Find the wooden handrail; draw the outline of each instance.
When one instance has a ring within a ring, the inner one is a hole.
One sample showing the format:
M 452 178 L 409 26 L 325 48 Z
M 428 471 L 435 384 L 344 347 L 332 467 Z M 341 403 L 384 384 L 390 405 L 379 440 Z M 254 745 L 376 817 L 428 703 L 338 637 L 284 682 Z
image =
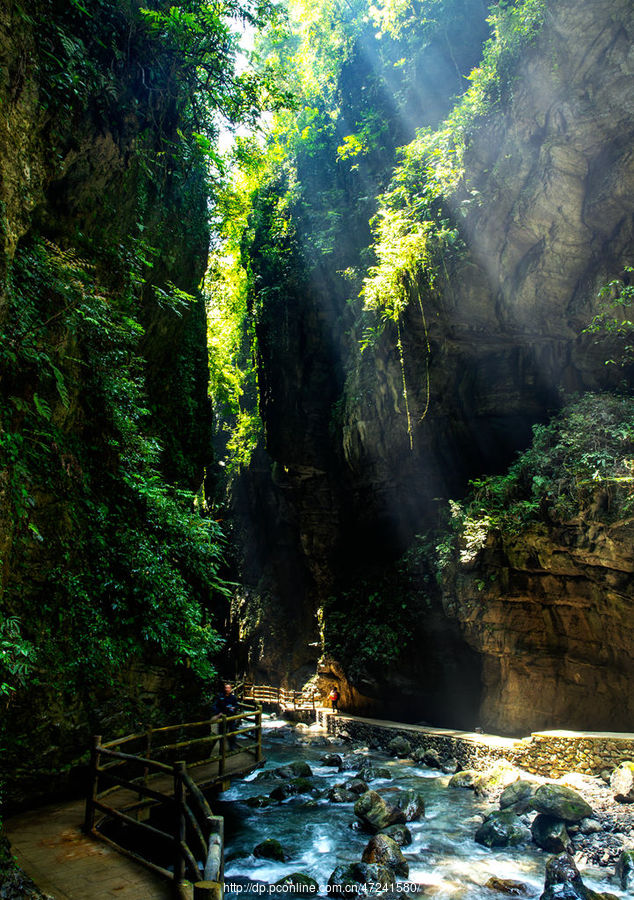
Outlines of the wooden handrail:
M 84 829 L 88 833 L 118 847 L 130 857 L 170 878 L 175 886 L 175 897 L 183 897 L 181 887 L 187 877 L 193 882 L 196 900 L 223 900 L 223 851 L 224 827 L 222 818 L 214 815 L 204 795 L 188 771 L 185 759 L 169 763 L 158 760 L 157 756 L 195 750 L 197 755 L 189 762 L 190 767 L 217 763 L 219 780 L 225 776 L 227 759 L 242 753 L 253 753 L 254 764 L 262 759 L 261 706 L 243 704 L 243 711 L 230 716 L 215 717 L 198 722 L 152 728 L 103 743 L 100 736 L 95 736 L 91 752 L 89 787 L 86 803 Z M 95 826 L 96 812 L 130 825 L 153 837 L 168 841 L 173 849 L 173 874 L 98 833 Z M 173 827 L 171 835 L 131 815 L 133 809 L 138 816 L 144 808 L 160 805 L 171 808 Z M 138 799 L 120 808 L 103 802 L 104 798 L 120 790 L 136 794 Z M 156 778 L 164 778 L 170 774 L 171 794 L 150 786 Z M 254 740 L 239 745 L 238 749 L 229 749 L 228 740 L 245 734 L 252 735 Z M 139 741 L 144 755 L 125 752 L 120 747 Z M 159 735 L 163 738 L 178 730 L 184 738 L 171 743 L 159 743 Z M 200 736 L 189 736 L 194 729 L 207 728 L 212 729 L 217 724 L 219 732 Z M 200 759 L 200 748 L 207 745 L 219 751 L 211 756 L 204 750 L 204 758 Z M 103 780 L 109 783 L 108 788 L 99 790 Z M 139 766 L 143 772 L 137 777 L 133 772 Z M 190 841 L 194 841 L 195 853 L 190 846 Z

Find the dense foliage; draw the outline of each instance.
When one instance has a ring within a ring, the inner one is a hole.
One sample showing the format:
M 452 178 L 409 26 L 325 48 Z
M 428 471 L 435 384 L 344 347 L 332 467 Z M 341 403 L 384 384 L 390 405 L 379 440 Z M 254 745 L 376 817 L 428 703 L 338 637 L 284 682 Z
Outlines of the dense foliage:
M 532 446 L 521 454 L 505 474 L 489 476 L 472 482 L 470 494 L 462 502 L 451 502 L 450 524 L 453 530 L 436 546 L 440 568 L 453 559 L 459 542 L 463 558 L 468 558 L 486 539 L 490 531 L 511 537 L 538 523 L 554 524 L 575 521 L 581 516 L 611 522 L 631 516 L 634 509 L 634 401 L 631 397 L 608 394 L 587 394 L 565 406 L 548 424 L 535 426 Z

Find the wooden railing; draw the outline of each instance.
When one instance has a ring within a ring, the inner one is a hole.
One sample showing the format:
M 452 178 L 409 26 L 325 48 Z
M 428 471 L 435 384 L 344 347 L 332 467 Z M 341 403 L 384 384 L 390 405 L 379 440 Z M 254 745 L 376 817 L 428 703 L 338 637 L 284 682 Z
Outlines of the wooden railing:
M 115 846 L 119 850 L 173 882 L 175 898 L 179 900 L 221 900 L 223 891 L 223 819 L 213 815 L 206 798 L 190 773 L 193 768 L 206 766 L 207 770 L 201 773 L 206 783 L 222 781 L 227 777 L 227 764 L 231 757 L 246 753 L 252 754 L 254 766 L 262 760 L 261 707 L 243 706 L 237 715 L 216 717 L 212 720 L 156 728 L 103 743 L 99 735 L 94 738 L 91 755 L 90 784 L 87 798 L 84 827 L 86 832 Z M 114 837 L 108 837 L 101 830 L 105 822 L 116 822 L 132 828 L 154 844 L 159 843 L 165 847 L 166 865 L 160 865 L 149 859 L 140 851 L 127 848 Z M 168 814 L 161 817 L 169 826 L 149 824 L 150 810 L 159 808 Z M 103 802 L 115 794 L 117 798 L 110 803 Z M 96 823 L 98 812 L 104 817 Z
M 266 685 L 261 685 L 245 682 L 242 688 L 242 695 L 245 701 L 254 703 L 278 705 L 298 709 L 315 709 L 322 705 L 321 695 L 316 691 L 307 694 L 301 691 L 292 690 Z

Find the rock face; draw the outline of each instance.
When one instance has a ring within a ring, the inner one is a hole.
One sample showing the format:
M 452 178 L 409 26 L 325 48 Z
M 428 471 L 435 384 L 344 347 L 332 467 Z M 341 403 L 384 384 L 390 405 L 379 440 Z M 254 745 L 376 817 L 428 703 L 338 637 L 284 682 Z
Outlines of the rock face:
M 264 342 L 259 363 L 266 380 L 264 402 L 269 460 L 259 459 L 240 487 L 242 500 L 257 500 L 265 517 L 256 540 L 260 560 L 274 530 L 288 564 L 263 568 L 252 551 L 247 555 L 249 590 L 234 606 L 235 622 L 254 623 L 246 639 L 265 653 L 261 674 L 299 680 L 318 655 L 315 611 L 324 606 L 322 623 L 332 617 L 335 646 L 352 603 L 348 585 L 365 581 L 358 612 L 392 564 L 411 544 L 413 534 L 434 525 L 438 497 L 460 497 L 468 478 L 504 469 L 517 449 L 528 445 L 531 427 L 560 404 L 559 391 L 595 390 L 613 385 L 603 350 L 579 335 L 596 311 L 597 290 L 629 264 L 634 240 L 631 209 L 633 191 L 631 82 L 634 12 L 628 0 L 564 0 L 549 4 L 545 25 L 519 64 L 511 100 L 474 133 L 465 156 L 465 195 L 457 197 L 468 252 L 437 283 L 435 299 L 426 299 L 426 325 L 415 302 L 405 312 L 400 327 L 401 353 L 391 324 L 361 356 L 356 340 L 346 340 L 340 281 L 322 269 L 304 290 L 294 282 L 283 373 Z M 514 541 L 484 547 L 477 566 L 466 561 L 438 598 L 428 576 L 407 619 L 413 642 L 392 665 L 360 671 L 354 658 L 334 657 L 323 664 L 323 674 L 338 676 L 345 707 L 513 734 L 557 726 L 613 730 L 634 727 L 632 631 L 624 598 L 632 595 L 634 567 L 632 521 L 609 522 L 596 518 L 528 532 Z M 292 617 L 293 629 L 268 641 L 263 634 L 276 603 Z

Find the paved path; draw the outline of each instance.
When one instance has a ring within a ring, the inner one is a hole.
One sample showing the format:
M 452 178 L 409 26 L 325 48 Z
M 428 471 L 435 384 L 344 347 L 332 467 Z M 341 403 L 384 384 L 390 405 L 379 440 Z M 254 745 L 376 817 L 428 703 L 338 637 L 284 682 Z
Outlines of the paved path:
M 158 875 L 129 859 L 109 846 L 84 835 L 81 830 L 84 814 L 84 800 L 67 803 L 55 804 L 13 816 L 4 822 L 4 831 L 21 868 L 28 874 L 43 892 L 59 900 L 172 900 L 172 887 Z M 254 766 L 253 757 L 245 752 L 227 760 L 227 775 L 244 774 Z M 204 785 L 216 780 L 214 768 L 202 766 L 189 770 L 198 783 Z M 107 800 L 113 806 L 122 805 L 124 791 L 118 801 L 113 794 Z M 160 789 L 166 789 L 167 785 L 152 784 Z M 168 866 L 172 861 L 166 859 L 164 865 Z

